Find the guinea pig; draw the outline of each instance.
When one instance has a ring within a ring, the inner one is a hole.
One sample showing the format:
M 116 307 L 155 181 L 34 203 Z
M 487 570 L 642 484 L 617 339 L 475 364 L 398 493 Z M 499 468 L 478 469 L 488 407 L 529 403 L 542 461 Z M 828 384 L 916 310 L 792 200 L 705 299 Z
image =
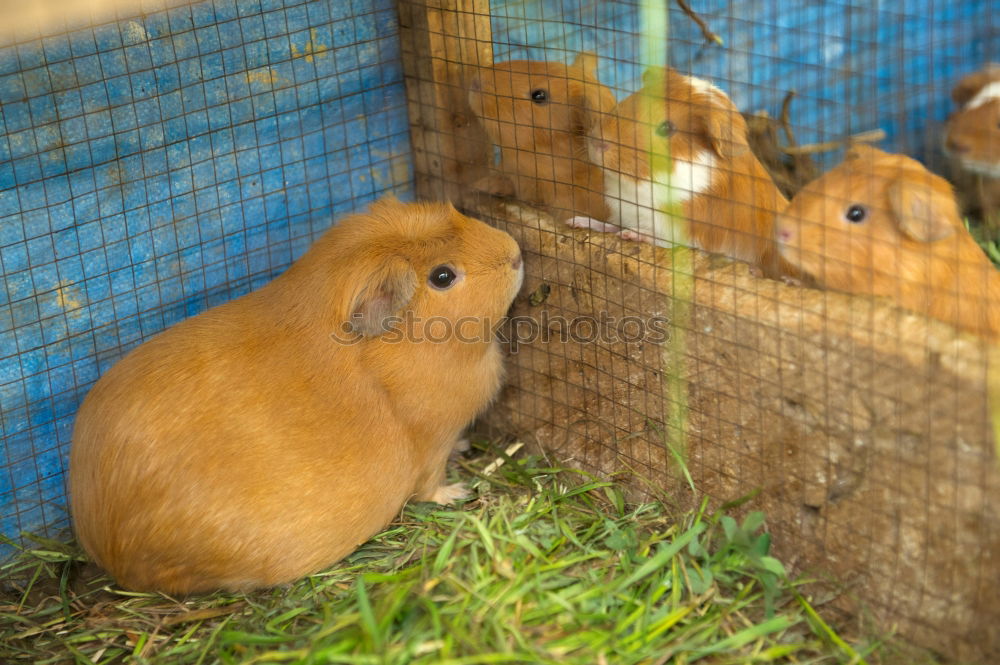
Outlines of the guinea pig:
M 599 82 L 596 75 L 597 57 L 591 53 L 580 53 L 570 65 L 528 60 L 516 60 L 481 69 L 469 82 L 469 102 L 473 111 L 500 150 L 499 175 L 480 180 L 474 187 L 493 194 L 515 197 L 548 210 L 559 222 L 577 214 L 607 220 L 608 211 L 604 201 L 602 172 L 586 157 L 585 132 L 600 116 L 614 108 L 615 99 L 610 90 Z
M 603 167 L 606 198 L 611 211 L 611 224 L 600 224 L 581 216 L 570 220 L 569 225 L 620 234 L 626 239 L 643 241 L 662 246 L 685 245 L 733 257 L 759 267 L 768 276 L 777 277 L 788 273 L 789 266 L 783 271 L 773 240 L 773 219 L 787 202 L 764 167 L 749 149 L 747 124 L 726 93 L 706 81 L 681 74 L 671 68 L 656 67 L 644 72 L 642 89 L 623 100 L 591 133 L 589 147 L 592 160 Z
M 244 590 L 289 582 L 335 563 L 388 524 L 409 500 L 447 503 L 466 495 L 462 485 L 444 485 L 446 461 L 463 428 L 495 397 L 503 378 L 502 353 L 492 335 L 520 287 L 524 274 L 519 247 L 509 235 L 459 213 L 448 203 L 404 204 L 390 198 L 374 203 L 367 212 L 342 218 L 284 273 L 263 288 L 174 325 L 134 349 L 102 376 L 85 398 L 76 419 L 70 457 L 71 508 L 76 534 L 87 553 L 125 588 L 183 594 L 217 589 Z
M 1000 331 L 1000 282 L 997 271 L 963 225 L 950 184 L 910 158 L 859 145 L 850 150 L 844 162 L 804 187 L 776 219 L 776 237 L 782 257 L 816 279 L 819 285 L 851 293 L 888 297 L 904 308 L 950 323 L 959 328 L 996 340 Z
M 981 70 L 962 78 L 952 91 L 952 98 L 960 108 L 949 117 L 945 130 L 944 151 L 956 167 L 954 177 L 966 210 L 990 220 L 993 225 L 1000 225 L 1000 64 L 990 64 Z

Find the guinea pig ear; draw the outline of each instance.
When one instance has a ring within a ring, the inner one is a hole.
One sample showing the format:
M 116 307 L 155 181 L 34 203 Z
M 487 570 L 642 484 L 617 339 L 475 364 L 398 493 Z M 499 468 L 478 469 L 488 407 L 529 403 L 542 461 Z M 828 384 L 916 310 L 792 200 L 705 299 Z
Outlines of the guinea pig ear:
M 598 56 L 593 52 L 579 52 L 570 66 L 581 69 L 586 76 L 592 78 L 596 78 L 596 73 L 598 62 Z
M 904 174 L 889 185 L 888 194 L 890 205 L 901 232 L 912 239 L 921 242 L 933 242 L 949 236 L 955 232 L 954 221 L 960 216 L 954 198 L 934 187 L 927 181 L 914 180 Z
M 350 309 L 350 326 L 356 333 L 369 337 L 377 336 L 389 330 L 387 318 L 400 315 L 411 300 L 417 287 L 417 276 L 412 267 L 403 258 L 395 258 L 386 265 L 375 271 L 364 280 L 352 301 Z
M 965 76 L 956 84 L 952 91 L 951 96 L 954 102 L 962 107 L 971 100 L 983 87 L 992 82 L 1000 80 L 1000 65 L 995 64 L 991 64 L 981 70 Z
M 569 83 L 568 100 L 573 108 L 573 132 L 581 134 L 587 133 L 594 124 L 603 120 L 615 106 L 615 100 L 613 94 L 603 86 L 595 81 L 571 81 Z
M 574 107 L 573 114 L 573 131 L 580 134 L 587 133 L 595 122 L 601 121 L 606 115 L 610 114 L 616 103 L 615 97 L 610 90 L 601 84 L 596 77 L 597 57 L 593 52 L 583 52 L 578 55 L 572 64 L 573 68 L 579 68 L 583 75 L 581 79 L 568 79 L 568 101 Z
M 710 143 L 713 150 L 720 158 L 727 159 L 741 155 L 750 149 L 748 138 L 748 128 L 745 120 L 742 115 L 728 99 L 722 98 L 717 92 L 710 92 L 706 95 L 697 97 L 705 102 L 693 102 L 702 105 L 700 110 L 702 128 Z

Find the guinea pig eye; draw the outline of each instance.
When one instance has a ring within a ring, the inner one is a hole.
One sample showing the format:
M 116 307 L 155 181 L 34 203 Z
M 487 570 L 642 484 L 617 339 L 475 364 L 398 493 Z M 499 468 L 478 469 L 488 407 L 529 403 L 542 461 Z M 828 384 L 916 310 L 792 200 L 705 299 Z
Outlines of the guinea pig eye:
M 859 204 L 854 204 L 849 207 L 845 213 L 845 217 L 849 222 L 857 224 L 863 221 L 867 216 L 868 212 L 866 208 Z
M 656 135 L 662 137 L 667 137 L 675 133 L 676 129 L 675 125 L 669 121 L 665 121 L 658 125 L 655 131 Z
M 432 269 L 429 275 L 428 280 L 429 284 L 434 288 L 440 290 L 445 290 L 451 287 L 454 283 L 457 277 L 453 269 L 445 265 L 441 265 Z
M 540 88 L 532 91 L 530 94 L 532 101 L 537 104 L 545 104 L 548 100 L 548 92 L 544 89 Z

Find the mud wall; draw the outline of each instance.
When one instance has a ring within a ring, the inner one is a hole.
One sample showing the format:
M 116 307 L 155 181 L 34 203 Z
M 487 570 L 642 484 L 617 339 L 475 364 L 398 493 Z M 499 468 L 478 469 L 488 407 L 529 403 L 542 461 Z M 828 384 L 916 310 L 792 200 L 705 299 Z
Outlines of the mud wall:
M 626 482 L 637 495 L 656 495 L 688 508 L 707 494 L 715 505 L 756 494 L 744 508 L 765 510 L 776 551 L 795 571 L 835 580 L 838 607 L 851 613 L 870 612 L 879 626 L 960 660 L 997 663 L 1000 658 L 1000 597 L 992 584 L 1000 578 L 1000 476 L 992 436 L 987 385 L 991 349 L 982 342 L 883 302 L 794 286 L 754 277 L 746 266 L 696 253 L 683 254 L 562 228 L 525 208 L 505 204 L 478 212 L 519 239 L 526 259 L 526 283 L 511 315 L 521 321 L 516 352 L 511 354 L 509 384 L 487 421 L 567 461 Z M 668 335 L 615 340 L 590 334 L 586 321 L 612 326 L 628 317 L 666 320 Z M 574 335 L 560 335 L 563 325 L 582 320 Z M 549 332 L 548 339 L 523 321 L 533 321 Z

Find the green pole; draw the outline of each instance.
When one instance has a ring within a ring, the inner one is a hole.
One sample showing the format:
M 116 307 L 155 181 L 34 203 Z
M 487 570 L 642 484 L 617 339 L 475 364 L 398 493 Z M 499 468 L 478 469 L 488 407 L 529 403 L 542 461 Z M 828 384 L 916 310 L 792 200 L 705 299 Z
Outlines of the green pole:
M 663 356 L 665 370 L 667 405 L 665 442 L 669 455 L 680 467 L 688 482 L 694 488 L 686 466 L 688 406 L 687 400 L 688 390 L 684 374 L 686 355 L 686 337 L 691 321 L 694 284 L 692 252 L 690 248 L 678 245 L 671 250 L 672 285 L 670 314 L 671 322 L 671 334 L 664 347 Z M 668 65 L 668 45 L 669 19 L 667 0 L 643 0 L 641 7 L 641 32 L 640 57 L 644 70 L 649 67 L 662 67 Z M 649 163 L 661 168 L 652 168 L 652 173 L 666 173 L 666 182 L 654 182 L 654 187 L 670 189 L 670 154 L 649 154 Z M 678 205 L 671 205 L 669 209 L 661 211 L 673 217 L 684 217 Z M 659 97 L 664 91 L 650 91 L 652 96 Z M 647 131 L 653 132 L 655 127 L 647 127 Z

